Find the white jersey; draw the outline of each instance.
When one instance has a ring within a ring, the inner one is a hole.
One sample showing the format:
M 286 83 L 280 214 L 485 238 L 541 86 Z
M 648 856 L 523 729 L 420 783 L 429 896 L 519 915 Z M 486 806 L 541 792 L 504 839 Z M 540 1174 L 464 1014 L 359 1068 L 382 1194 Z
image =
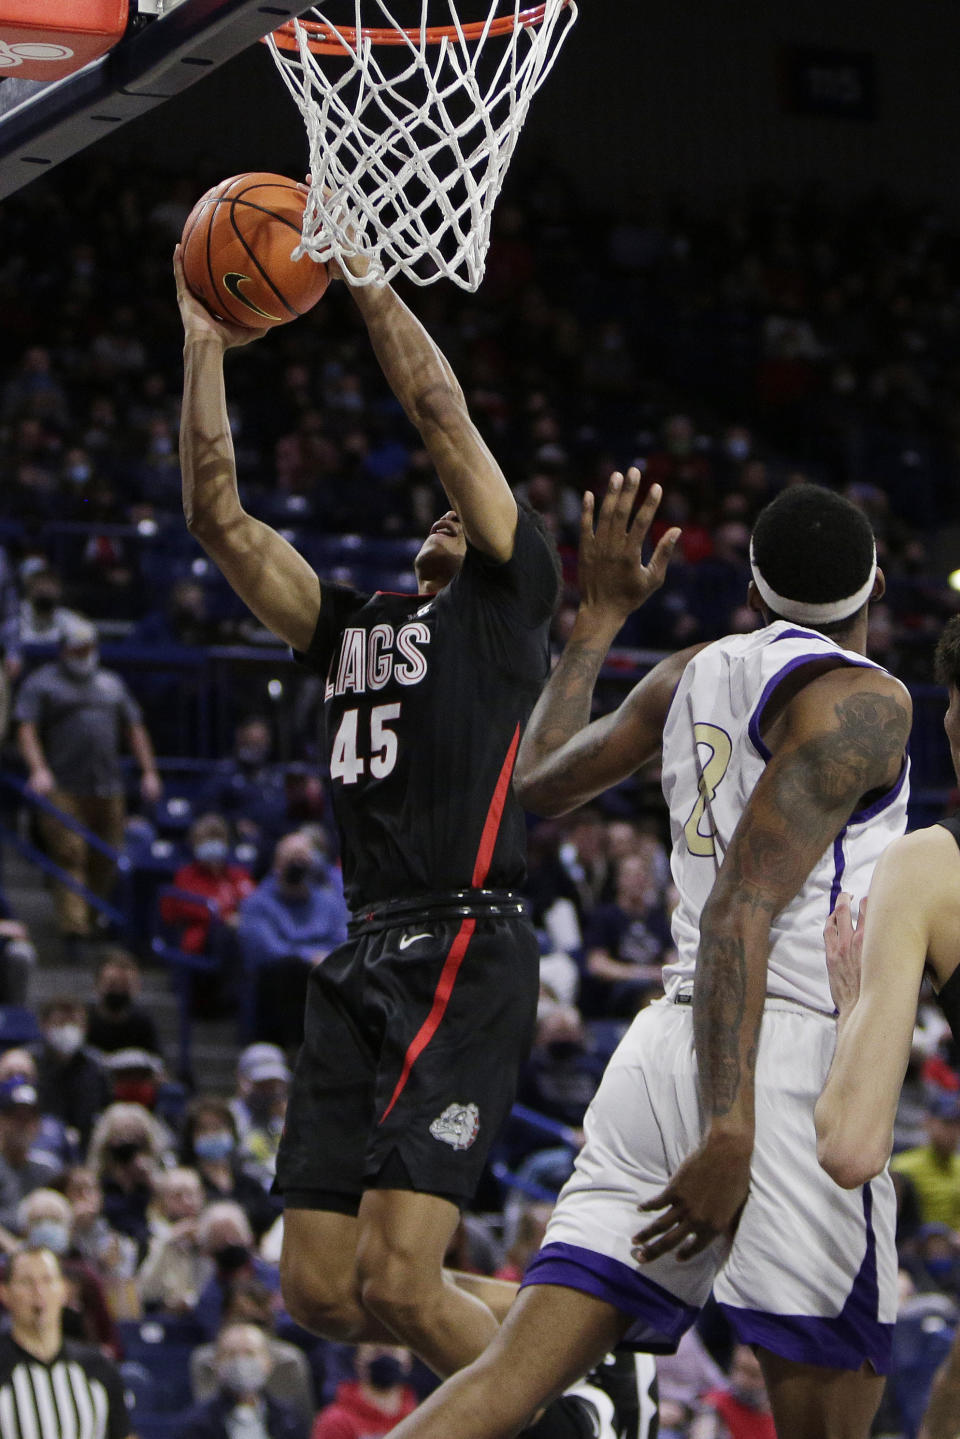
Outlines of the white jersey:
M 678 961 L 664 969 L 664 983 L 668 996 L 693 980 L 698 949 L 700 916 L 736 825 L 770 755 L 760 733 L 763 711 L 780 682 L 798 666 L 833 655 L 850 665 L 880 669 L 872 661 L 842 648 L 816 631 L 781 620 L 748 635 L 728 637 L 704 648 L 688 663 L 673 698 L 664 729 L 662 787 L 670 811 L 673 879 L 681 897 L 671 920 Z M 814 867 L 800 891 L 773 922 L 768 967 L 767 994 L 797 1001 L 830 1014 L 834 1012 L 827 976 L 822 928 L 842 888 L 858 899 L 867 894 L 875 864 L 888 844 L 905 831 L 909 762 L 906 758 L 895 785 L 866 809 L 854 813 Z

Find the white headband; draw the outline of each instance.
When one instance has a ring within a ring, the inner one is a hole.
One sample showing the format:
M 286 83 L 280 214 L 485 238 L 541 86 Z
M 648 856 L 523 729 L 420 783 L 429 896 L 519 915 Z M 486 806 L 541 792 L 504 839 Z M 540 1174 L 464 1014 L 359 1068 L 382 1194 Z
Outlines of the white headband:
M 871 595 L 877 571 L 876 548 L 874 543 L 872 563 L 867 580 L 855 593 L 847 597 L 824 603 L 809 603 L 791 599 L 778 595 L 762 576 L 756 562 L 752 537 L 750 547 L 750 563 L 753 580 L 765 604 L 778 615 L 800 624 L 811 625 L 835 622 L 851 616 L 864 605 Z

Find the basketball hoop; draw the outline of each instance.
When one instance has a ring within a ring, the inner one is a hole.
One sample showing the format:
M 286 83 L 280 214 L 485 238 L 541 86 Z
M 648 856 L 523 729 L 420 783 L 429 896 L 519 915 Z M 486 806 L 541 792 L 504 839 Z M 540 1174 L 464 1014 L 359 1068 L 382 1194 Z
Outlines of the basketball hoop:
M 382 284 L 402 272 L 420 286 L 446 276 L 466 290 L 475 290 L 482 280 L 493 209 L 532 98 L 547 77 L 577 13 L 576 0 L 548 0 L 521 9 L 521 0 L 487 0 L 487 18 L 463 23 L 456 10 L 457 0 L 442 0 L 450 23 L 428 24 L 428 12 L 439 0 L 419 0 L 420 23 L 412 28 L 399 25 L 385 0 L 353 0 L 354 25 L 336 24 L 319 8 L 277 30 L 267 41 L 277 67 L 306 123 L 312 181 L 297 258 L 305 254 L 320 262 L 360 256 L 369 263 L 364 277 L 346 276 L 354 284 Z

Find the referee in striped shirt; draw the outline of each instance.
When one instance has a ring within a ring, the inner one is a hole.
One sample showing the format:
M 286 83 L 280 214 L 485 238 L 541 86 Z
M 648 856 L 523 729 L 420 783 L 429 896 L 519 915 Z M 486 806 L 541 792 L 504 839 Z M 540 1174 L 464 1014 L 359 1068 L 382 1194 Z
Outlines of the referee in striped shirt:
M 0 1436 L 4 1439 L 128 1439 L 130 1428 L 121 1379 L 116 1366 L 93 1347 L 63 1340 L 62 1319 L 68 1291 L 58 1258 L 47 1248 L 24 1248 L 10 1256 L 0 1296 L 10 1319 L 10 1331 L 0 1336 Z

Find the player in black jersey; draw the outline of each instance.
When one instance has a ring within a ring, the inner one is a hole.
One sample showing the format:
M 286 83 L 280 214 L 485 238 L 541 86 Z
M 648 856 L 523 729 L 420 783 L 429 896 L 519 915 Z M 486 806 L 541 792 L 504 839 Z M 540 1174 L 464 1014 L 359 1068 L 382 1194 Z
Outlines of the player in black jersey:
M 181 447 L 185 512 L 189 528 L 254 614 L 325 681 L 325 732 L 347 898 L 354 916 L 348 940 L 311 973 L 305 1027 L 277 1168 L 286 1207 L 282 1270 L 284 1298 L 292 1317 L 327 1338 L 405 1342 L 440 1374 L 449 1374 L 480 1354 L 498 1322 L 478 1292 L 501 1310 L 513 1287 L 451 1282 L 441 1267 L 463 1205 L 474 1192 L 490 1144 L 512 1104 L 517 1067 L 529 1047 L 538 991 L 539 951 L 515 891 L 524 874 L 524 819 L 510 783 L 520 735 L 548 671 L 548 629 L 558 589 L 557 557 L 533 518 L 520 512 L 503 475 L 471 421 L 459 386 L 442 353 L 390 287 L 352 290 L 385 377 L 422 437 L 452 507 L 432 528 L 416 559 L 417 595 L 363 594 L 323 582 L 282 537 L 242 510 L 224 394 L 223 353 L 257 335 L 216 321 L 188 294 L 177 256 L 178 297 L 186 335 Z

